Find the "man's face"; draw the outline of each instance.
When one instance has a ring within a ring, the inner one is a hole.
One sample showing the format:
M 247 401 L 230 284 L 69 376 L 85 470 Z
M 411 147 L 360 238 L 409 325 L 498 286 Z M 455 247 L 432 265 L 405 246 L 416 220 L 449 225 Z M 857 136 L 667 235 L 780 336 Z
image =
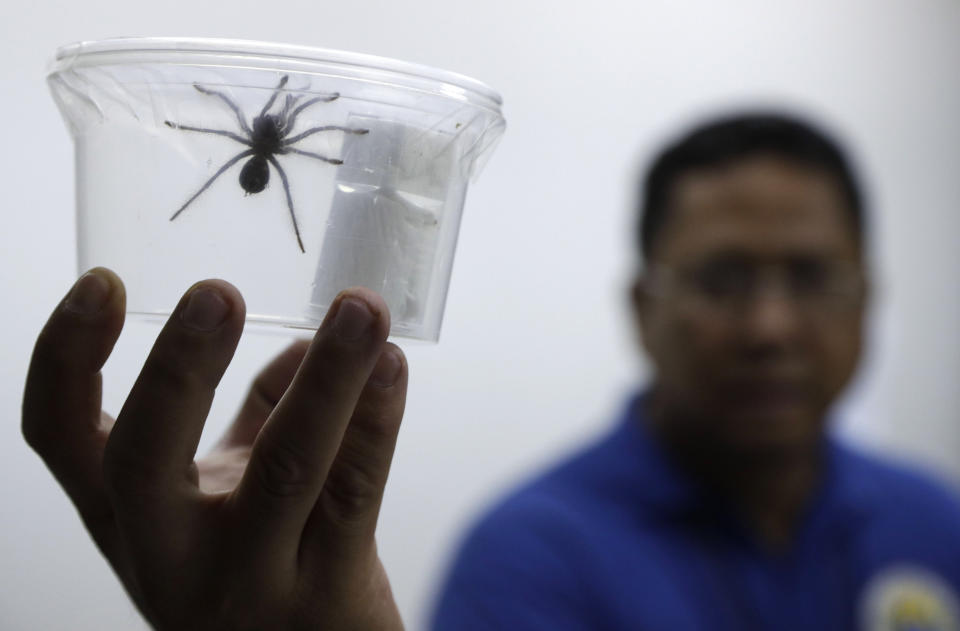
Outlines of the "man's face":
M 725 166 L 686 172 L 673 185 L 668 217 L 650 258 L 650 265 L 635 286 L 634 303 L 643 343 L 654 365 L 658 390 L 682 429 L 733 451 L 774 453 L 814 445 L 822 434 L 824 414 L 853 374 L 860 354 L 866 286 L 863 258 L 836 179 L 827 172 L 771 155 L 747 158 Z

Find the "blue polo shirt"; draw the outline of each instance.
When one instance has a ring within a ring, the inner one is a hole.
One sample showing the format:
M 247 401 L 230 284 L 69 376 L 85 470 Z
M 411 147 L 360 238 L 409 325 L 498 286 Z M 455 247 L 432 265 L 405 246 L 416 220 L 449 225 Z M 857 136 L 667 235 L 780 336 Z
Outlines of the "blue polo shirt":
M 725 507 L 703 496 L 674 469 L 644 428 L 641 396 L 631 401 L 614 431 L 504 499 L 472 529 L 455 558 L 432 619 L 433 631 L 598 631 L 611 630 L 686 631 L 853 631 L 957 631 L 960 627 L 960 500 L 944 487 L 916 473 L 875 460 L 828 439 L 826 475 L 790 549 L 776 555 L 764 551 Z

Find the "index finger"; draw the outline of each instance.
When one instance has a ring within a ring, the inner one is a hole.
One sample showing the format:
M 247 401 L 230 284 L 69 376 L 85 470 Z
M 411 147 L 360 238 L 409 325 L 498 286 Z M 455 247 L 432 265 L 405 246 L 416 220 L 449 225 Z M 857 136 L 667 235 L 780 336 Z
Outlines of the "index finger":
M 389 312 L 383 300 L 370 289 L 355 288 L 341 294 L 330 309 L 293 381 L 264 426 L 253 448 L 250 461 L 235 495 L 237 506 L 246 523 L 255 525 L 259 532 L 278 542 L 297 542 L 320 494 L 358 400 L 379 358 L 389 331 Z

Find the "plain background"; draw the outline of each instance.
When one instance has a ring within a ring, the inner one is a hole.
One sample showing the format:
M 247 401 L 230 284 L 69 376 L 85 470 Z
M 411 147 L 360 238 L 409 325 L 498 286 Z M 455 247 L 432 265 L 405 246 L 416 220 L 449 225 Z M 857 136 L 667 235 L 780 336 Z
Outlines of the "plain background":
M 440 345 L 405 345 L 412 373 L 407 412 L 380 522 L 379 547 L 409 629 L 421 628 L 451 549 L 470 520 L 508 486 L 606 427 L 644 373 L 627 316 L 625 293 L 632 261 L 632 204 L 636 171 L 657 144 L 701 115 L 745 104 L 782 104 L 820 118 L 852 148 L 873 201 L 873 242 L 880 284 L 868 355 L 855 386 L 837 414 L 839 431 L 861 444 L 914 462 L 960 482 L 960 250 L 957 237 L 960 226 L 960 5 L 954 0 L 851 0 L 568 2 L 394 0 L 389 2 L 185 1 L 145 4 L 123 0 L 5 4 L 0 22 L 3 225 L 0 236 L 4 301 L 0 371 L 0 629 L 138 629 L 144 626 L 39 459 L 23 445 L 19 429 L 20 397 L 32 343 L 47 314 L 75 278 L 71 142 L 44 84 L 45 67 L 56 46 L 70 41 L 129 35 L 217 36 L 295 43 L 372 53 L 454 70 L 485 81 L 504 95 L 508 131 L 468 197 Z M 287 342 L 283 337 L 246 335 L 218 393 L 204 441 L 208 445 L 232 415 L 253 373 Z M 154 325 L 129 323 L 105 371 L 105 408 L 117 412 L 158 329 Z

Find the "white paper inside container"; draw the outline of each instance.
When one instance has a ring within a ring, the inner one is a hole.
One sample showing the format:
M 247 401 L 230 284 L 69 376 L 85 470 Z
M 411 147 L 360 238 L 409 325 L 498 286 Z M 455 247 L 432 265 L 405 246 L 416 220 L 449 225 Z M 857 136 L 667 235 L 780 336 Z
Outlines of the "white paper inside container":
M 339 291 L 357 285 L 375 290 L 382 296 L 390 309 L 394 332 L 419 337 L 429 316 L 429 302 L 437 265 L 437 253 L 451 184 L 463 179 L 453 172 L 462 156 L 458 155 L 458 135 L 399 122 L 363 116 L 350 116 L 349 126 L 370 129 L 368 134 L 346 136 L 342 156 L 344 163 L 338 169 L 332 203 L 310 302 L 312 310 L 325 312 Z M 379 165 L 377 169 L 367 168 L 371 164 Z

